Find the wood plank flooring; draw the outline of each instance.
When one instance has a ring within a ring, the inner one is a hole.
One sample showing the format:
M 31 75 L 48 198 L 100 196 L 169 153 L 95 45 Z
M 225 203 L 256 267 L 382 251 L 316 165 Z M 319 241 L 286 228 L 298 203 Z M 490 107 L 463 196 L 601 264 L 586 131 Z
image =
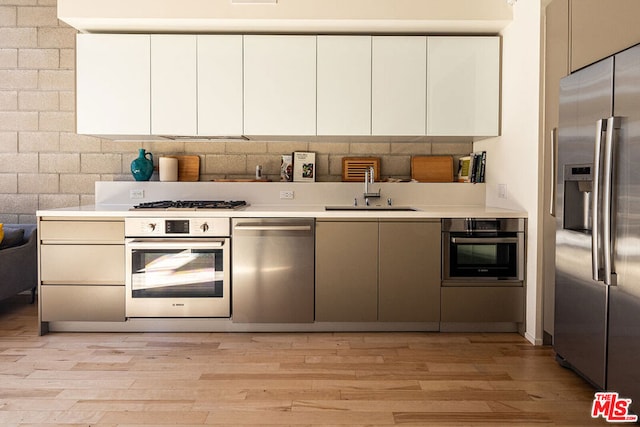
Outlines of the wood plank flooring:
M 551 348 L 533 346 L 517 334 L 390 333 L 53 333 L 39 338 L 36 327 L 36 305 L 28 304 L 29 296 L 23 295 L 0 302 L 0 426 L 159 426 L 163 425 L 284 426 L 519 426 L 559 425 L 566 426 L 608 425 L 603 419 L 591 419 L 590 411 L 594 390 L 578 376 L 556 364 Z

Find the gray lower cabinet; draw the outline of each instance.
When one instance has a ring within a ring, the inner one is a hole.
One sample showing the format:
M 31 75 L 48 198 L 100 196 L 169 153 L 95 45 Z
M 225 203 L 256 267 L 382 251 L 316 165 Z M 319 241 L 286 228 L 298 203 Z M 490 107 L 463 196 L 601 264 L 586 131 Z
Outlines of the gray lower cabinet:
M 439 322 L 440 313 L 440 220 L 409 221 L 372 219 L 368 220 L 318 220 L 316 226 L 316 321 L 323 322 Z
M 125 286 L 110 286 L 54 285 L 41 286 L 40 299 L 44 302 L 41 307 L 41 313 L 42 321 L 125 321 Z
M 440 321 L 441 233 L 440 221 L 426 221 L 406 222 L 381 220 L 379 224 L 379 320 L 387 322 L 436 322 Z
M 509 322 L 519 323 L 524 322 L 524 286 L 491 286 L 451 286 L 442 288 L 441 322 L 478 323 Z
M 315 320 L 321 322 L 365 322 L 377 320 L 377 306 L 378 302 L 377 281 L 378 247 L 378 220 L 366 221 L 330 221 L 318 220 L 316 224 L 316 253 Z
M 41 322 L 58 321 L 125 321 L 125 268 L 124 221 L 120 218 L 56 218 L 40 218 L 39 223 L 39 301 Z

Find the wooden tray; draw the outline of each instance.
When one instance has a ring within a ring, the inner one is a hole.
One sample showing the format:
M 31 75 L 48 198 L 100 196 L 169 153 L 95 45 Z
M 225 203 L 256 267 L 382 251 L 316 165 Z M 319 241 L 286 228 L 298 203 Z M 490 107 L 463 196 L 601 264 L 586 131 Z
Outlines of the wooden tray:
M 200 157 L 196 155 L 171 155 L 166 157 L 172 157 L 178 159 L 178 181 L 186 181 L 188 182 L 199 181 Z
M 414 156 L 411 160 L 411 178 L 421 182 L 453 182 L 453 156 Z
M 347 182 L 359 182 L 364 181 L 365 170 L 370 167 L 374 167 L 374 177 L 375 181 L 380 181 L 380 158 L 376 157 L 344 157 L 342 160 L 342 181 Z

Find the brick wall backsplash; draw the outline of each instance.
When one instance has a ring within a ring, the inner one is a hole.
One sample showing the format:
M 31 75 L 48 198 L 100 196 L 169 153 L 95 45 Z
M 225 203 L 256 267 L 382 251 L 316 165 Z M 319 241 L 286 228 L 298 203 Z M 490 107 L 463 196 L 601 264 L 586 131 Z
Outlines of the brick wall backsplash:
M 317 153 L 317 180 L 322 181 L 340 181 L 343 156 L 380 156 L 382 177 L 409 178 L 411 155 L 434 154 L 451 154 L 457 157 L 472 151 L 472 143 L 376 142 L 339 142 L 185 141 L 112 141 L 75 133 L 75 98 L 74 87 L 75 30 L 56 19 L 56 0 L 0 0 L 0 223 L 34 223 L 36 210 L 94 203 L 94 181 L 131 180 L 130 163 L 137 155 L 138 147 L 153 152 L 155 159 L 164 154 L 198 154 L 201 159 L 201 180 L 254 177 L 256 165 L 261 164 L 267 178 L 279 180 L 280 156 L 295 151 L 312 151 Z M 158 180 L 157 173 L 151 179 Z

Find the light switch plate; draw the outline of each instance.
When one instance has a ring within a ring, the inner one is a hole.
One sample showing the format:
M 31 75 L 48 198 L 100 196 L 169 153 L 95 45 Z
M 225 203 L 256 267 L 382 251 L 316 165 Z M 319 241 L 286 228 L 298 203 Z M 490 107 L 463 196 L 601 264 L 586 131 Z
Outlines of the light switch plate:
M 505 184 L 498 184 L 497 188 L 498 190 L 498 198 L 507 199 L 507 185 Z
M 144 197 L 144 190 L 142 189 L 131 189 L 130 192 L 130 199 L 143 199 Z
M 292 190 L 282 190 L 284 191 L 280 191 L 280 199 L 294 199 L 294 191 Z

